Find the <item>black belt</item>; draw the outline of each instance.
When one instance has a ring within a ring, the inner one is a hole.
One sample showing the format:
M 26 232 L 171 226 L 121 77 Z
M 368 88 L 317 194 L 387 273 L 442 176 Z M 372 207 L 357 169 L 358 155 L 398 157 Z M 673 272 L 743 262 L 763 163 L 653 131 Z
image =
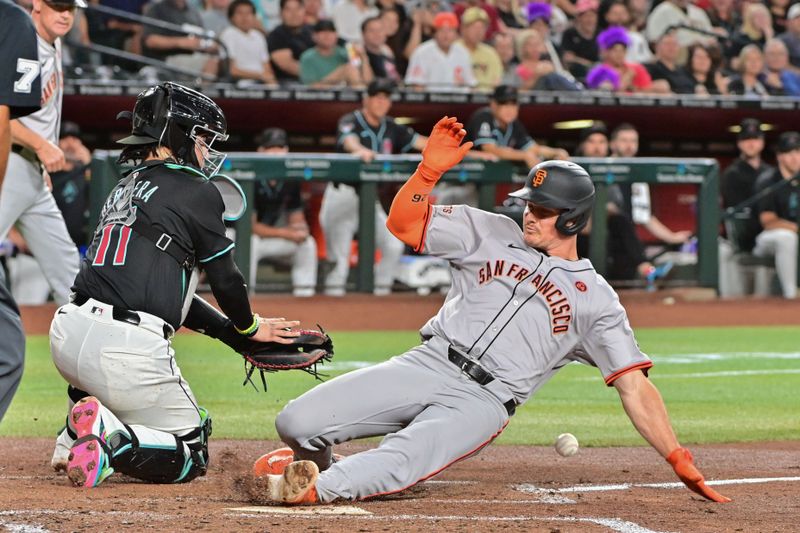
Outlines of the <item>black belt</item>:
M 115 320 L 127 323 L 135 326 L 139 326 L 141 322 L 141 317 L 137 312 L 114 306 L 112 306 L 112 318 Z M 85 304 L 90 298 L 84 295 L 76 293 L 72 299 L 72 303 L 78 306 Z M 168 341 L 172 334 L 172 329 L 165 321 L 163 328 L 164 339 Z
M 494 376 L 483 368 L 480 364 L 466 357 L 450 345 L 448 348 L 448 360 L 459 367 L 465 374 L 478 383 L 483 386 L 488 384 L 495 380 Z M 512 399 L 504 403 L 509 416 L 513 416 L 516 408 L 516 401 Z
M 17 144 L 12 144 L 11 149 L 12 152 L 19 155 L 28 161 L 36 165 L 40 165 L 40 161 L 38 157 L 35 152 L 21 145 Z

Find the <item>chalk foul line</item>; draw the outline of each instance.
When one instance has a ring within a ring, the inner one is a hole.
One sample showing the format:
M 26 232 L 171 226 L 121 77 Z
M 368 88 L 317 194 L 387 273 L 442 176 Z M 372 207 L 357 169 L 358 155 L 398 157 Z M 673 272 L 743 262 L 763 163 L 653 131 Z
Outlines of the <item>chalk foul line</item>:
M 686 488 L 682 482 L 668 482 L 666 483 L 632 483 L 597 485 L 579 485 L 570 487 L 558 488 L 546 488 L 538 487 L 532 484 L 519 484 L 514 486 L 515 489 L 525 493 L 538 494 L 556 494 L 590 492 L 599 492 L 628 490 L 632 488 L 650 488 L 669 489 Z M 706 480 L 706 485 L 715 486 L 780 482 L 795 482 L 800 481 L 800 476 L 795 477 L 780 477 L 748 478 L 713 480 Z

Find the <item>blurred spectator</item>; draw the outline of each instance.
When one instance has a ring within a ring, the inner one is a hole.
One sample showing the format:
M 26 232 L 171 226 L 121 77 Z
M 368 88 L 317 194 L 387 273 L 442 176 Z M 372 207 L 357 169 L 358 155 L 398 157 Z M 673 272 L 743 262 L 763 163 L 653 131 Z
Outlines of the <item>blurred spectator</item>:
M 362 43 L 362 35 L 361 26 L 364 20 L 378 15 L 378 10 L 372 5 L 365 0 L 339 0 L 333 9 L 332 15 L 332 19 L 336 27 L 339 37 L 349 42 L 358 43 Z
M 305 14 L 304 19 L 304 23 L 310 26 L 314 25 L 321 19 L 325 18 L 323 11 L 323 5 L 322 0 L 304 0 Z M 276 16 L 276 24 L 280 17 Z
M 654 270 L 654 266 L 646 259 L 643 246 L 636 233 L 635 227 L 631 219 L 610 200 L 606 205 L 607 218 L 606 265 L 608 279 L 619 280 L 635 279 L 639 277 L 644 278 Z M 579 135 L 577 154 L 584 157 L 607 158 L 609 154 L 608 130 L 603 122 L 595 121 L 591 126 L 583 129 Z M 579 255 L 586 258 L 589 254 L 589 242 L 590 226 L 586 226 L 578 238 Z
M 82 134 L 79 125 L 70 121 L 64 121 L 61 126 L 59 145 L 64 154 L 66 163 L 63 171 L 55 172 L 50 175 L 53 196 L 64 218 L 70 236 L 82 255 L 89 241 L 87 234 L 87 229 L 89 205 L 89 195 L 90 165 L 92 157 L 91 151 L 84 145 L 81 138 Z
M 650 234 L 660 241 L 669 244 L 681 244 L 687 241 L 692 235 L 692 231 L 673 231 L 665 225 L 652 213 L 650 189 L 648 183 L 624 183 L 617 186 L 620 195 L 615 198 L 609 195 L 619 211 L 626 214 L 635 224 L 644 226 Z M 633 158 L 637 156 L 639 145 L 639 135 L 637 130 L 633 125 L 625 123 L 620 125 L 612 131 L 609 146 L 612 157 Z
M 609 148 L 608 131 L 606 125 L 601 121 L 593 121 L 592 125 L 581 130 L 579 134 L 578 145 L 576 152 L 576 156 L 589 157 L 597 157 L 602 158 L 609 157 Z
M 383 24 L 386 37 L 386 44 L 390 48 L 398 73 L 402 78 L 405 74 L 408 63 L 408 57 L 410 57 L 409 41 L 412 23 L 409 18 L 406 24 L 401 24 L 397 11 L 392 9 L 381 11 L 379 17 Z
M 89 63 L 91 60 L 87 51 L 79 49 L 71 44 L 74 43 L 79 43 L 85 46 L 91 45 L 88 21 L 84 9 L 74 9 L 74 21 L 70 30 L 64 37 L 62 41 L 62 62 L 64 66 L 69 66 Z
M 788 51 L 784 42 L 778 39 L 771 39 L 765 44 L 764 51 L 765 72 L 766 74 L 765 82 L 767 86 L 773 88 L 774 94 L 778 94 L 779 89 L 783 95 L 790 96 L 800 96 L 800 75 L 790 68 L 789 57 Z
M 775 35 L 772 26 L 771 16 L 767 7 L 759 3 L 748 3 L 743 8 L 743 18 L 741 27 L 736 30 L 731 38 L 731 46 L 727 53 L 728 57 L 733 57 L 739 54 L 744 47 L 751 44 L 757 45 L 759 48 L 763 48 L 764 43 Z M 735 62 L 731 64 L 735 68 L 739 66 Z
M 568 23 L 560 18 L 565 16 L 563 12 L 547 3 L 537 2 L 529 2 L 526 7 L 526 16 L 529 21 L 529 28 L 538 31 L 542 38 L 543 45 L 548 59 L 554 66 L 557 72 L 563 72 L 560 61 L 560 54 L 556 46 L 561 42 L 562 34 L 566 30 Z
M 272 30 L 280 24 L 281 20 L 280 9 L 280 0 L 253 0 L 256 9 L 257 23 L 257 29 L 268 35 Z M 304 0 L 304 6 L 307 4 Z
M 763 72 L 764 68 L 764 58 L 761 50 L 756 44 L 751 44 L 744 47 L 741 51 L 738 58 L 738 73 L 732 76 L 728 85 L 729 94 L 755 98 L 759 98 L 766 97 L 773 94 L 778 95 L 782 94 L 782 89 L 770 86 L 766 80 L 766 76 Z
M 755 183 L 760 175 L 771 172 L 773 168 L 762 160 L 761 155 L 765 146 L 761 122 L 753 118 L 746 118 L 741 122 L 737 136 L 737 146 L 740 156 L 727 167 L 721 175 L 720 186 L 722 205 L 724 209 L 734 208 L 751 199 L 755 192 Z M 719 242 L 719 278 L 720 296 L 725 297 L 743 296 L 745 289 L 744 273 L 741 266 L 731 258 L 736 251 L 750 253 L 755 245 L 755 237 L 761 229 L 755 204 L 737 209 L 743 214 L 736 218 L 735 234 L 728 234 L 728 238 Z
M 561 45 L 565 66 L 576 78 L 584 78 L 591 66 L 599 61 L 599 50 L 596 42 L 599 4 L 598 0 L 578 0 L 575 6 L 575 13 L 574 25 L 566 30 L 563 35 Z
M 465 0 L 453 4 L 453 13 L 461 20 L 465 12 L 469 9 L 473 7 L 479 8 L 485 12 L 488 18 L 486 35 L 486 39 L 491 39 L 496 32 L 501 31 L 507 31 L 505 25 L 501 22 L 498 10 L 492 5 L 482 0 Z
M 721 36 L 728 37 L 732 35 L 741 23 L 739 13 L 736 9 L 734 0 L 711 0 L 709 8 L 706 11 L 713 30 Z
M 793 131 L 781 133 L 776 147 L 778 167 L 771 172 L 761 175 L 756 182 L 755 190 L 761 191 L 769 187 L 771 191 L 758 201 L 759 220 L 763 229 L 756 237 L 756 243 L 752 253 L 758 256 L 774 256 L 776 273 L 779 280 L 784 298 L 791 299 L 797 297 L 798 226 L 798 220 L 800 216 L 800 186 L 794 179 L 800 170 L 800 133 Z
M 378 154 L 400 154 L 415 150 L 421 151 L 427 141 L 427 137 L 419 135 L 410 128 L 399 124 L 388 114 L 392 104 L 391 98 L 396 86 L 390 80 L 376 79 L 369 84 L 360 109 L 345 115 L 339 119 L 337 147 L 339 151 L 356 155 L 366 162 L 371 162 Z M 328 261 L 333 263 L 333 267 L 328 273 L 325 280 L 325 294 L 331 296 L 344 296 L 350 265 L 351 244 L 359 223 L 358 196 L 355 188 L 347 184 L 332 182 L 326 186 L 319 218 L 325 237 Z M 386 227 L 386 212 L 377 200 L 375 206 L 375 244 L 383 254 L 374 271 L 374 294 L 385 295 L 390 293 L 400 258 L 404 250 L 404 244 L 389 233 Z M 371 261 L 372 257 L 362 257 L 359 259 Z
M 256 29 L 257 21 L 255 8 L 251 0 L 233 0 L 228 9 L 231 25 L 222 32 L 220 39 L 225 45 L 228 51 L 230 63 L 229 67 L 231 76 L 236 80 L 255 80 L 265 83 L 276 83 L 276 78 L 270 65 L 266 42 L 264 35 Z
M 620 74 L 612 67 L 606 64 L 601 64 L 594 67 L 587 75 L 585 80 L 587 88 L 594 90 L 615 92 L 620 90 L 621 84 Z
M 786 24 L 790 2 L 790 0 L 768 0 L 769 11 L 771 16 L 774 35 L 780 34 L 786 30 Z
M 458 35 L 458 18 L 452 13 L 443 12 L 436 15 L 434 22 L 435 31 L 433 39 L 419 45 L 411 55 L 405 82 L 408 85 L 424 88 L 474 87 L 477 83 L 472 70 L 470 55 L 464 46 L 456 42 Z
M 503 67 L 504 77 L 518 62 L 516 54 L 514 36 L 510 33 L 496 33 L 491 42 L 493 47 L 500 58 Z
M 649 42 L 655 42 L 669 29 L 674 26 L 684 26 L 710 32 L 712 28 L 710 21 L 705 11 L 695 5 L 689 0 L 665 0 L 653 9 L 648 17 L 645 32 L 645 36 Z M 696 41 L 706 42 L 710 38 L 690 29 L 680 28 L 677 34 L 678 44 L 684 49 Z
M 304 204 L 301 197 L 301 183 L 296 181 L 278 180 L 261 180 L 256 183 L 251 244 L 250 287 L 255 287 L 258 263 L 262 259 L 267 258 L 290 261 L 293 295 L 297 297 L 309 297 L 314 295 L 317 278 L 317 243 L 310 234 L 304 211 Z M 284 154 L 289 152 L 286 132 L 279 128 L 266 128 L 257 139 L 258 146 L 257 151 L 261 153 Z
M 398 20 L 398 24 L 402 26 L 410 22 L 406 9 L 404 0 L 377 0 L 376 5 L 380 12 L 387 11 L 393 11 L 397 14 Z
M 338 40 L 336 29 L 332 21 L 322 19 L 315 25 L 313 35 L 315 46 L 303 52 L 300 58 L 300 79 L 302 83 L 316 87 L 326 87 L 340 85 L 361 86 L 366 82 L 371 81 L 373 77 L 369 59 L 364 50 L 363 46 L 350 43 L 347 44 L 354 49 L 353 58 L 344 47 L 337 44 Z
M 186 35 L 182 33 L 150 26 L 145 26 L 143 33 L 144 53 L 149 57 L 165 61 L 170 65 L 216 76 L 219 62 L 218 57 L 210 54 L 216 53 L 217 48 L 213 41 L 193 35 Z M 146 11 L 145 15 L 163 22 L 167 22 L 178 26 L 189 25 L 203 30 L 203 22 L 199 11 L 184 0 L 163 0 L 150 4 Z
M 387 78 L 397 82 L 401 81 L 401 77 L 395 64 L 394 53 L 390 47 L 386 44 L 386 33 L 384 23 L 380 17 L 376 16 L 367 19 L 362 23 L 363 45 L 367 55 L 371 69 L 375 78 Z
M 555 72 L 553 64 L 549 61 L 540 59 L 545 51 L 543 38 L 537 30 L 529 29 L 517 34 L 516 38 L 519 63 L 509 70 L 503 80 L 504 84 L 526 90 L 570 91 L 579 90 L 577 85 L 563 76 Z
M 593 68 L 587 76 L 587 80 L 593 76 L 593 72 L 597 69 L 607 70 L 609 68 L 613 69 L 619 77 L 619 85 L 618 90 L 622 92 L 646 92 L 650 90 L 652 83 L 650 75 L 640 63 L 627 62 L 625 56 L 630 40 L 625 29 L 619 26 L 612 26 L 598 35 L 597 40 L 601 53 L 603 64 Z
M 487 34 L 489 18 L 486 12 L 479 7 L 470 7 L 464 11 L 461 20 L 461 38 L 458 42 L 466 48 L 470 56 L 473 73 L 477 82 L 477 87 L 481 89 L 493 89 L 500 81 L 503 74 L 503 66 L 499 56 L 493 48 L 483 42 Z
M 620 26 L 625 28 L 630 42 L 627 49 L 626 60 L 630 62 L 643 64 L 652 61 L 653 55 L 647 40 L 638 28 L 632 25 L 630 13 L 627 4 L 624 0 L 613 0 L 609 3 L 603 3 L 599 12 L 599 26 L 602 31 L 612 26 Z
M 142 53 L 142 36 L 143 28 L 141 24 L 126 19 L 111 17 L 88 8 L 84 13 L 88 23 L 90 40 L 94 43 L 140 54 Z M 147 4 L 147 0 L 100 0 L 100 5 L 117 9 L 136 15 L 143 15 L 143 7 Z M 135 70 L 139 64 L 135 64 L 130 70 Z
M 550 39 L 550 23 L 553 11 L 552 7 L 549 3 L 541 2 L 529 2 L 526 6 L 526 17 L 529 24 L 528 28 L 537 30 L 544 39 Z
M 513 32 L 527 27 L 527 21 L 522 15 L 522 10 L 520 6 L 519 0 L 492 0 L 488 3 L 496 8 L 501 23 L 505 25 L 506 31 Z
M 565 31 L 571 26 L 571 21 L 567 16 L 562 9 L 558 7 L 558 2 L 548 1 L 542 2 L 529 2 L 526 8 L 526 14 L 529 22 L 528 27 L 539 31 L 542 35 L 547 37 L 547 41 L 557 47 L 561 45 L 561 40 Z M 555 54 L 555 50 L 549 50 L 550 55 Z
M 627 0 L 625 4 L 629 13 L 629 21 L 627 25 L 629 32 L 634 32 L 638 33 L 645 29 L 648 15 L 649 15 L 651 8 L 651 0 Z
M 213 32 L 218 36 L 222 34 L 223 30 L 231 25 L 229 10 L 229 6 L 232 0 L 206 0 L 206 7 L 201 13 L 204 28 Z M 253 9 L 255 13 L 255 7 Z
M 267 40 L 272 68 L 278 81 L 299 81 L 300 71 L 299 57 L 307 50 L 315 46 L 311 27 L 304 23 L 305 9 L 302 0 L 281 0 L 280 7 L 280 14 L 282 23 L 273 29 L 268 36 Z
M 467 122 L 465 139 L 474 142 L 475 149 L 492 154 L 500 159 L 524 163 L 529 169 L 544 159 L 567 159 L 570 155 L 562 149 L 539 145 L 532 139 L 524 125 L 518 118 L 519 113 L 518 92 L 514 86 L 500 85 L 495 89 L 489 106 L 480 108 L 474 112 Z
M 655 61 L 646 67 L 653 81 L 650 92 L 668 94 L 672 93 L 683 94 L 693 94 L 695 90 L 695 80 L 689 76 L 686 70 L 678 66 L 678 58 L 681 50 L 677 40 L 676 30 L 672 30 L 662 34 L 655 45 Z
M 728 80 L 719 72 L 722 59 L 719 47 L 713 44 L 709 45 L 697 43 L 689 47 L 687 63 L 685 70 L 694 83 L 694 94 L 701 96 L 710 95 L 727 94 Z
M 800 69 L 800 3 L 796 3 L 789 9 L 787 14 L 786 31 L 778 36 L 786 45 L 789 52 L 790 62 L 795 68 Z

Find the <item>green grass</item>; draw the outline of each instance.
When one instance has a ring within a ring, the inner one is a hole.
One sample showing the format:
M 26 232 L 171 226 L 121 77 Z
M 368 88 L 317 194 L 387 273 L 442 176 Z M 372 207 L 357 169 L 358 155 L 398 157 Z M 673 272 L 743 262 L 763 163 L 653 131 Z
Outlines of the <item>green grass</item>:
M 681 442 L 694 443 L 800 439 L 800 356 L 797 350 L 800 327 L 773 327 L 765 328 L 697 328 L 636 330 L 642 349 L 653 357 L 656 365 L 650 375 L 664 397 Z M 180 367 L 202 405 L 210 409 L 214 419 L 215 438 L 276 439 L 272 420 L 285 403 L 315 385 L 314 379 L 301 371 L 268 375 L 269 392 L 255 391 L 251 385 L 241 386 L 244 374 L 240 358 L 215 341 L 196 335 L 179 335 L 175 342 Z M 645 444 L 625 416 L 614 388 L 605 387 L 597 370 L 583 365 L 568 365 L 520 409 L 498 442 L 509 444 L 550 444 L 560 432 L 573 432 L 583 445 L 594 446 Z M 20 389 L 0 428 L 0 436 L 52 436 L 63 423 L 66 407 L 66 385 L 50 361 L 47 337 L 31 336 L 28 340 L 26 368 Z M 417 332 L 334 332 L 338 365 L 356 361 L 380 362 L 417 344 Z M 743 375 L 717 375 L 721 372 L 756 372 Z M 344 372 L 340 369 L 329 373 L 334 375 Z

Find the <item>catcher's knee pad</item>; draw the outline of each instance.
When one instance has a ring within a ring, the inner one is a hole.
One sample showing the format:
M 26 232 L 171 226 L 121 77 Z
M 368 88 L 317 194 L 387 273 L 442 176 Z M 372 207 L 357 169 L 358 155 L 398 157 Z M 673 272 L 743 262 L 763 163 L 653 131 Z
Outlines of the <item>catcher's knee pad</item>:
M 111 463 L 116 471 L 140 479 L 156 483 L 184 483 L 206 474 L 209 459 L 208 448 L 208 438 L 211 433 L 211 419 L 207 412 L 201 408 L 201 425 L 184 436 L 171 435 L 173 442 L 165 442 L 162 438 L 156 443 L 145 434 L 138 435 L 128 426 L 129 438 L 120 433 L 113 436 L 110 446 L 113 451 Z

